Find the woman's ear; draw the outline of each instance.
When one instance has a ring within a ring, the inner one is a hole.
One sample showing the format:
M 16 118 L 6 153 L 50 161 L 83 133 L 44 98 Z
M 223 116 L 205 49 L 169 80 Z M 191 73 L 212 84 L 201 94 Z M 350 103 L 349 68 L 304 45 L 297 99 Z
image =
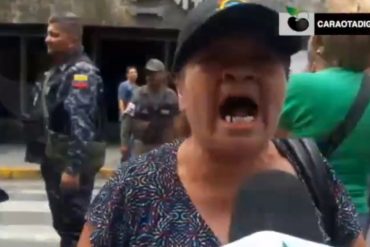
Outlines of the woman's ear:
M 182 93 L 178 92 L 178 96 L 179 106 L 180 111 L 183 111 L 185 108 L 184 99 L 182 95 Z
M 183 96 L 183 89 L 184 91 L 183 87 L 183 83 L 184 83 L 181 76 L 180 76 L 176 78 L 176 85 L 178 97 L 179 107 L 180 111 L 183 111 L 185 108 L 185 102 L 184 102 L 185 100 Z

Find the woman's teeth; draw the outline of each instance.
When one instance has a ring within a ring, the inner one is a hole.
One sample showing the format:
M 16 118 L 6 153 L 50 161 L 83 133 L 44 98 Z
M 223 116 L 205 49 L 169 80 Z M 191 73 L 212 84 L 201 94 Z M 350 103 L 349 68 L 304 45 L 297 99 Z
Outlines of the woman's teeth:
M 248 123 L 252 122 L 255 118 L 252 116 L 247 116 L 243 117 L 237 116 L 231 116 L 229 115 L 225 117 L 226 122 L 231 123 Z

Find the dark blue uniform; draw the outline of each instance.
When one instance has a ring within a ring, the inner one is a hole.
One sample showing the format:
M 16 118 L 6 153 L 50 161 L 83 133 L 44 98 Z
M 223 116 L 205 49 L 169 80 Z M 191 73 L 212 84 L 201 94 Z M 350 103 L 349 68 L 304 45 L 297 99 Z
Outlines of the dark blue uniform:
M 34 99 L 34 106 L 39 105 L 42 109 L 45 128 L 45 138 L 39 138 L 45 140 L 45 151 L 41 160 L 41 167 L 42 175 L 45 181 L 47 193 L 52 214 L 54 227 L 61 237 L 61 247 L 67 247 L 76 246 L 81 231 L 84 224 L 84 216 L 91 200 L 92 193 L 96 171 L 88 173 L 86 167 L 90 165 L 85 162 L 90 154 L 87 150 L 87 144 L 96 141 L 103 141 L 103 130 L 101 125 L 104 112 L 101 107 L 105 104 L 102 99 L 103 91 L 103 83 L 98 70 L 84 53 L 79 52 L 67 58 L 64 64 L 54 67 L 46 73 L 43 85 Z M 67 137 L 66 154 L 62 162 L 57 162 L 47 153 L 52 135 Z M 62 191 L 60 188 L 61 176 L 64 171 L 72 175 L 80 174 L 80 189 L 72 191 Z
M 47 104 L 49 107 L 49 112 L 53 112 L 49 116 L 49 129 L 57 133 L 61 133 L 69 136 L 70 144 L 68 148 L 69 163 L 66 168 L 71 174 L 79 173 L 87 154 L 84 152 L 86 143 L 96 140 L 100 140 L 102 134 L 97 123 L 100 112 L 99 98 L 102 94 L 103 86 L 102 80 L 99 75 L 99 71 L 83 53 L 63 65 L 53 69 L 46 73 L 51 73 L 48 85 L 46 85 Z

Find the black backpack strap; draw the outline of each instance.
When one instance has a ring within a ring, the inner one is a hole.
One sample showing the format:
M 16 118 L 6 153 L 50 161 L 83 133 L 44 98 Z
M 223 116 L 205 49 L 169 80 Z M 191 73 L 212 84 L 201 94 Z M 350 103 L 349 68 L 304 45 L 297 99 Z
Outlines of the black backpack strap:
M 323 153 L 325 157 L 329 157 L 338 147 L 343 141 L 352 131 L 354 129 L 361 118 L 367 107 L 370 99 L 370 76 L 365 73 L 359 90 L 355 100 L 346 115 L 343 121 L 342 120 L 325 140 L 321 142 L 324 148 Z
M 326 232 L 331 239 L 335 238 L 335 218 L 337 206 L 336 205 L 336 201 L 333 193 L 330 189 L 328 181 L 330 177 L 323 158 L 315 142 L 309 139 L 283 139 L 277 141 L 281 144 L 292 154 L 297 161 L 297 164 L 307 185 L 309 190 L 313 197 L 314 203 L 321 213 L 321 218 Z

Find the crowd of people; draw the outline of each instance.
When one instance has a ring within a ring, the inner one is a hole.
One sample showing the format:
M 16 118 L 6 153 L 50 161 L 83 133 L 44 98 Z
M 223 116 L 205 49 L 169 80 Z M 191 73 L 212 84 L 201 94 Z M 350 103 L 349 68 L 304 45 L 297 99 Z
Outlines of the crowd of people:
M 150 246 L 221 246 L 231 242 L 231 231 L 234 227 L 236 201 L 245 182 L 258 175 L 277 170 L 292 177 L 308 191 L 308 199 L 315 212 L 312 216 L 314 226 L 303 231 L 319 232 L 318 243 L 335 246 L 364 247 L 369 225 L 368 179 L 370 158 L 368 141 L 370 137 L 370 111 L 367 106 L 370 100 L 370 39 L 369 35 L 313 36 L 308 43 L 307 71 L 290 75 L 291 56 L 301 50 L 304 39 L 299 36 L 278 36 L 279 14 L 272 3 L 226 1 L 220 5 L 217 1 L 205 0 L 191 11 L 179 35 L 173 67 L 168 69 L 158 58 L 150 58 L 145 65 L 145 85 L 137 85 L 138 69 L 134 66 L 127 67 L 125 81 L 119 84 L 118 93 L 122 161 L 118 169 L 90 204 L 95 175 L 103 164 L 105 155 L 104 120 L 102 81 L 98 69 L 83 52 L 81 27 L 76 16 L 51 17 L 46 40 L 49 54 L 54 58 L 54 67 L 48 72 L 34 105 L 35 110 L 26 122 L 43 122 L 42 131 L 38 130 L 37 141 L 29 145 L 30 153 L 40 161 L 55 228 L 61 236 L 61 247 Z M 176 91 L 169 87 L 169 78 L 173 78 Z M 291 209 L 287 207 L 286 214 L 276 215 L 284 219 Z M 272 212 L 276 205 L 270 204 Z

